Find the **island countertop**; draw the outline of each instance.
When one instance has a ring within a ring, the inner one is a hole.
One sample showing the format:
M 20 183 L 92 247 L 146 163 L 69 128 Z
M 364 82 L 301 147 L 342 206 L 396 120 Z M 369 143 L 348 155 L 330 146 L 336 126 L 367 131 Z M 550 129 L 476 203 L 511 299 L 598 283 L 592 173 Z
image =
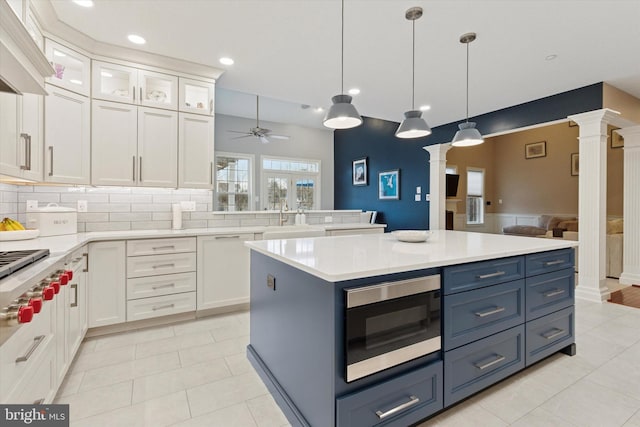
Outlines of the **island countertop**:
M 578 245 L 577 241 L 468 232 L 444 230 L 432 230 L 428 242 L 414 243 L 399 242 L 391 233 L 363 235 L 288 239 L 245 242 L 249 248 L 283 262 L 329 282 L 336 282 L 354 279 L 471 262 L 574 247 Z

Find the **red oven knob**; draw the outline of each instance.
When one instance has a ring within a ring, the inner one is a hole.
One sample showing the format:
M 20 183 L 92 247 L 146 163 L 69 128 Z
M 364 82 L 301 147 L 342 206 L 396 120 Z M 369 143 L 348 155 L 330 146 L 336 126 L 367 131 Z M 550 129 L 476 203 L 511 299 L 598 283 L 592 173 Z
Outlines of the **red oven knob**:
M 33 307 L 29 306 L 23 306 L 18 309 L 17 316 L 18 323 L 27 323 L 31 321 L 33 317 L 34 311 Z
M 73 278 L 73 270 L 65 270 L 64 273 L 67 274 L 69 280 L 72 280 Z
M 33 308 L 34 313 L 38 313 L 41 311 L 43 302 L 41 298 L 30 298 L 28 304 L 29 306 Z
M 60 290 L 60 282 L 56 281 L 52 281 L 49 286 L 54 289 L 55 294 L 58 294 Z
M 69 277 L 66 273 L 63 273 L 59 275 L 58 279 L 60 283 L 60 285 L 67 285 L 67 282 L 68 284 L 70 278 Z
M 42 294 L 44 300 L 52 300 L 54 297 L 55 291 L 53 287 L 47 287 L 43 289 Z

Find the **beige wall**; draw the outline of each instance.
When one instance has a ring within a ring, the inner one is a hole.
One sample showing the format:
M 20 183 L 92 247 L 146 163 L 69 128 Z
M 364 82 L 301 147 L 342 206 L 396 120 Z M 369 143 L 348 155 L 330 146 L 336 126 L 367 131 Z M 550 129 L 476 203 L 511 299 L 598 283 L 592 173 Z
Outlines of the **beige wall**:
M 612 109 L 621 113 L 621 116 L 636 123 L 640 124 L 640 99 L 636 98 L 629 94 L 605 83 L 603 86 L 603 107 Z

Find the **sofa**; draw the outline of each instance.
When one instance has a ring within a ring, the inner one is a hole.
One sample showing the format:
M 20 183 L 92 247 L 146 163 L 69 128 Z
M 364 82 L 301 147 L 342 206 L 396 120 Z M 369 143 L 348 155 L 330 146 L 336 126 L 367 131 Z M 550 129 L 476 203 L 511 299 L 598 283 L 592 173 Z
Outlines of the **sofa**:
M 540 237 L 544 237 L 555 228 L 560 228 L 565 230 L 563 231 L 578 231 L 578 221 L 576 217 L 565 217 L 549 215 L 540 215 L 537 225 L 513 225 L 503 227 L 503 234 L 523 236 Z

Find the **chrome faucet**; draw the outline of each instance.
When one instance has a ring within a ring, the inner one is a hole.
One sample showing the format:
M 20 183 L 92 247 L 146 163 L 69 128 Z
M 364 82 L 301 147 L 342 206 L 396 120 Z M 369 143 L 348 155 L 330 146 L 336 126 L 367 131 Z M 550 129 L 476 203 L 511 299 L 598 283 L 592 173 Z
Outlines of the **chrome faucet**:
M 280 200 L 279 221 L 279 225 L 282 226 L 288 221 L 285 211 L 288 211 L 288 208 L 286 204 L 286 199 L 282 199 Z

